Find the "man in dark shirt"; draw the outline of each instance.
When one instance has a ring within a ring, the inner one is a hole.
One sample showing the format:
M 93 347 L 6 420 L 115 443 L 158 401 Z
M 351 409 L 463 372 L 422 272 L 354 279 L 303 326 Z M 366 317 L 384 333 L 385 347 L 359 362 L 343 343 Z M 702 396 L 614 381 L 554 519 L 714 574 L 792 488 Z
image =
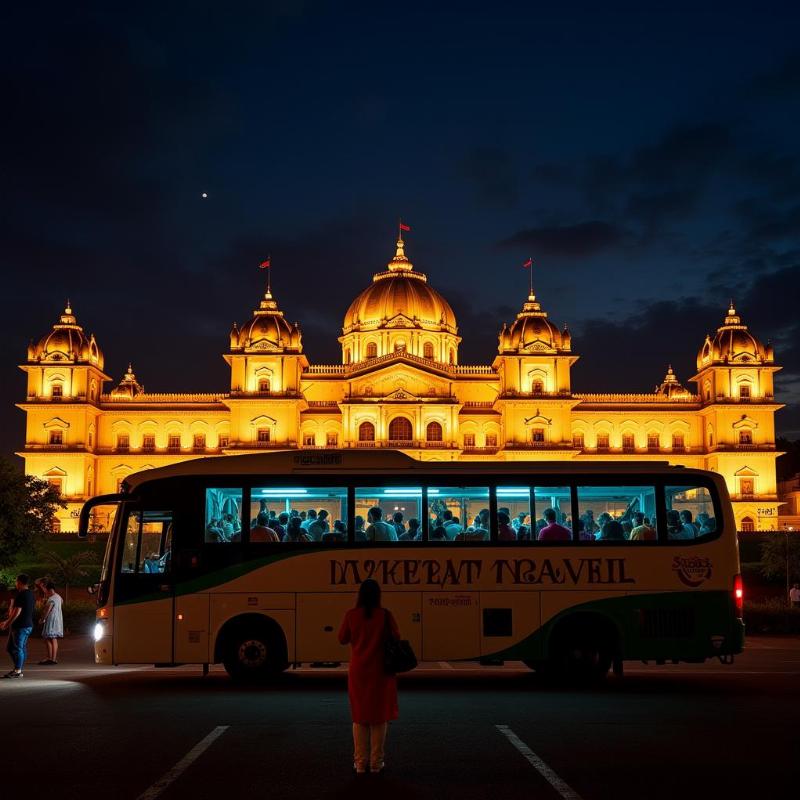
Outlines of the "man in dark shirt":
M 34 594 L 29 588 L 29 577 L 25 574 L 19 574 L 16 579 L 16 588 L 17 592 L 10 605 L 7 619 L 0 624 L 0 628 L 9 630 L 7 649 L 12 659 L 13 669 L 1 677 L 4 678 L 23 678 L 22 671 L 27 654 L 27 641 L 33 628 Z

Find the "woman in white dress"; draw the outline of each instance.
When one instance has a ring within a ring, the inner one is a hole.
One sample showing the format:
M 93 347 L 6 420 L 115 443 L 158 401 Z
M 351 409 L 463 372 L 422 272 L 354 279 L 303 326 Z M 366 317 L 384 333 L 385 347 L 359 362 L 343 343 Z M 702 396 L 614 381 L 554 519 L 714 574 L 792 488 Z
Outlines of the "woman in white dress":
M 53 665 L 57 663 L 58 641 L 64 634 L 62 605 L 63 601 L 60 595 L 56 593 L 54 583 L 50 580 L 46 585 L 46 599 L 42 616 L 40 623 L 43 627 L 42 636 L 46 643 L 48 657 L 38 663 L 42 665 Z

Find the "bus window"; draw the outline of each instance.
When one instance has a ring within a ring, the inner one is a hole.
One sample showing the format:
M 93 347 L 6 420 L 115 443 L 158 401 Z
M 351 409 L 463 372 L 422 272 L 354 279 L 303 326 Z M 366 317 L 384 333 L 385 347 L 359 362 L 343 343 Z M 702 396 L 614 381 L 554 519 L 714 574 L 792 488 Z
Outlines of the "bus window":
M 570 541 L 572 537 L 572 515 L 570 486 L 535 486 L 534 491 L 534 510 L 532 522 L 533 526 L 529 535 L 532 540 L 551 541 Z
M 490 541 L 489 487 L 429 487 L 428 492 L 428 541 L 467 542 Z
M 250 526 L 250 542 L 317 542 L 330 543 L 347 541 L 347 489 L 343 487 L 323 487 L 286 486 L 280 487 L 256 487 L 252 488 L 249 514 Z
M 655 541 L 657 537 L 656 528 L 655 489 L 651 486 L 615 486 L 578 486 L 579 534 L 581 541 Z
M 717 532 L 717 522 L 711 495 L 706 487 L 690 486 L 666 486 L 665 495 L 667 514 L 667 535 L 670 540 L 691 539 L 703 537 L 712 538 Z
M 121 572 L 129 574 L 163 574 L 169 571 L 171 553 L 172 523 L 172 515 L 170 511 L 131 510 L 128 515 L 122 557 Z
M 421 511 L 422 491 L 421 487 L 385 487 L 375 488 L 355 488 L 356 541 L 406 541 L 410 539 L 409 530 L 409 520 L 421 521 Z M 421 530 L 417 524 L 416 531 Z
M 526 541 L 530 539 L 531 513 L 530 515 L 531 504 L 530 487 L 497 486 L 496 490 L 498 535 L 498 541 Z
M 210 488 L 206 490 L 205 537 L 205 543 L 228 543 L 241 541 L 241 522 L 242 488 Z

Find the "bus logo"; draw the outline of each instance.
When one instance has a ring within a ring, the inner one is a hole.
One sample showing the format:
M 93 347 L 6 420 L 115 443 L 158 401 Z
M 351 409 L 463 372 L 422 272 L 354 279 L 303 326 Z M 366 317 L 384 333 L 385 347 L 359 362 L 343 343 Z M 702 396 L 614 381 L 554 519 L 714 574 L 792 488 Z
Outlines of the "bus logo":
M 706 557 L 689 557 L 675 556 L 673 559 L 672 570 L 676 572 L 681 582 L 690 587 L 695 588 L 699 586 L 712 575 L 712 563 L 710 559 Z

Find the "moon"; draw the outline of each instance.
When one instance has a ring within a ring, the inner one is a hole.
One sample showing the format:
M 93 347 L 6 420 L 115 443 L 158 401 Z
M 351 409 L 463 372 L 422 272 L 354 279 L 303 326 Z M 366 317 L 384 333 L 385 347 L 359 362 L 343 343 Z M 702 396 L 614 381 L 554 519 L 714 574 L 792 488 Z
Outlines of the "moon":
M 201 195 L 202 198 L 204 199 L 208 198 L 208 194 L 205 192 L 204 191 Z

